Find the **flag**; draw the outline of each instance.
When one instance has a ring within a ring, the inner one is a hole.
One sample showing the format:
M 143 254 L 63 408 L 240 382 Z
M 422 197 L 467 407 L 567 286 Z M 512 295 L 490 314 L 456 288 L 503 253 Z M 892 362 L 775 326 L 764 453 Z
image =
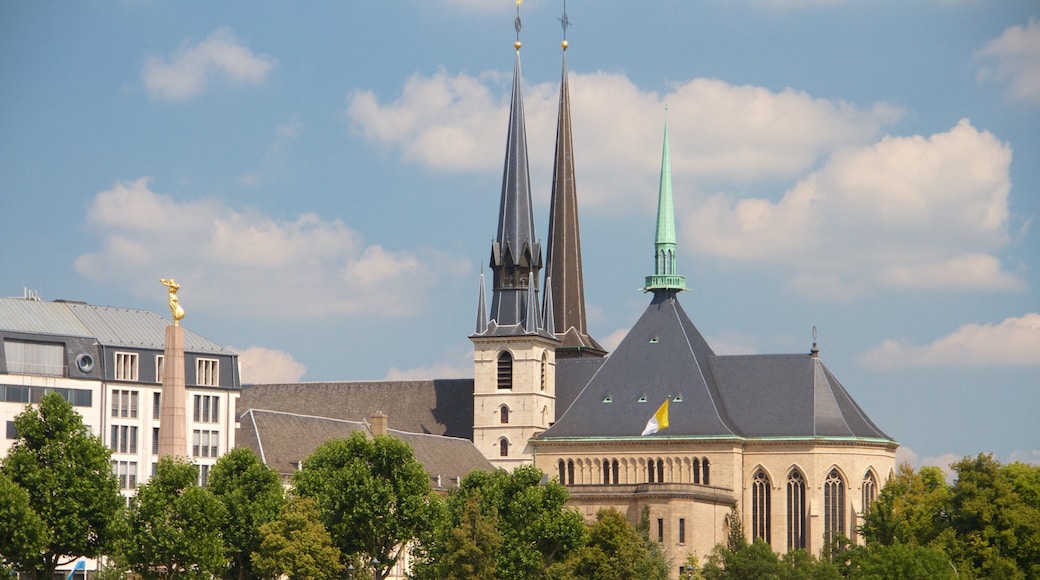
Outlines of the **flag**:
M 81 558 L 76 560 L 76 564 L 72 570 L 66 578 L 66 580 L 73 580 L 73 578 L 76 578 L 76 573 L 82 569 L 84 576 L 86 573 L 86 560 Z
M 668 410 L 669 401 L 666 399 L 647 423 L 645 428 L 641 434 L 642 436 L 654 434 L 663 429 L 667 429 L 669 425 Z

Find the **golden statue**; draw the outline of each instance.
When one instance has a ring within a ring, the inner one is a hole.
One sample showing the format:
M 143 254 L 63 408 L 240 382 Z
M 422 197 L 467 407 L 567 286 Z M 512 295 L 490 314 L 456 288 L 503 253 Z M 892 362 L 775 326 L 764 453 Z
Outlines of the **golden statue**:
M 168 302 L 171 313 L 174 320 L 174 325 L 179 327 L 179 321 L 184 318 L 185 313 L 179 302 L 177 295 L 177 291 L 180 289 L 180 285 L 173 278 L 169 279 L 160 279 L 161 283 L 169 289 L 169 297 Z

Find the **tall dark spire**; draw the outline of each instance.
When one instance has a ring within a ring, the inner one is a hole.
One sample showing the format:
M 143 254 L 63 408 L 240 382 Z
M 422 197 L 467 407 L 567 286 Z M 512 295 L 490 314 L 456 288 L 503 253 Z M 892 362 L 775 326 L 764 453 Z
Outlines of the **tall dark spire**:
M 588 334 L 584 292 L 577 196 L 573 155 L 572 129 L 566 57 L 568 45 L 565 34 L 569 23 L 565 8 L 561 21 L 564 30 L 562 71 L 560 89 L 558 120 L 546 261 L 546 288 L 551 284 L 552 303 L 546 302 L 544 309 L 552 308 L 557 338 L 563 342 L 557 349 L 557 358 L 573 358 L 583 356 L 603 356 L 607 352 Z
M 541 249 L 536 237 L 531 195 L 523 101 L 519 33 L 521 27 L 518 2 L 518 12 L 515 24 L 517 32 L 513 84 L 497 232 L 492 245 L 489 265 L 492 272 L 492 299 L 489 317 L 492 322 L 487 331 L 493 334 L 526 334 L 533 327 L 535 333 L 542 333 L 537 297 L 542 258 Z

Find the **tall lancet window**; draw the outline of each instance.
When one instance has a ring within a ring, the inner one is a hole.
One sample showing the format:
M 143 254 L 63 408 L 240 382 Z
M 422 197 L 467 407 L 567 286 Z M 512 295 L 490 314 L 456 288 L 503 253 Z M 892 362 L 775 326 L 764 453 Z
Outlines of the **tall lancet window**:
M 548 357 L 547 352 L 543 352 L 541 360 L 541 390 L 546 390 L 548 378 Z
M 877 488 L 877 481 L 872 471 L 868 471 L 865 475 L 862 484 L 862 512 L 864 516 L 868 513 L 871 505 L 876 498 Z
M 498 355 L 497 370 L 497 387 L 500 389 L 511 389 L 513 385 L 513 357 L 509 352 L 504 351 Z
M 771 526 L 771 489 L 769 480 L 764 470 L 759 469 L 755 474 L 752 483 L 752 539 L 761 538 L 767 543 L 771 542 L 770 530 Z
M 839 535 L 845 535 L 846 531 L 845 520 L 845 486 L 841 475 L 837 469 L 832 469 L 827 478 L 824 485 L 824 525 L 825 541 L 830 541 Z
M 805 505 L 806 485 L 802 473 L 796 470 L 790 473 L 787 483 L 787 550 L 804 549 L 806 546 L 806 522 Z

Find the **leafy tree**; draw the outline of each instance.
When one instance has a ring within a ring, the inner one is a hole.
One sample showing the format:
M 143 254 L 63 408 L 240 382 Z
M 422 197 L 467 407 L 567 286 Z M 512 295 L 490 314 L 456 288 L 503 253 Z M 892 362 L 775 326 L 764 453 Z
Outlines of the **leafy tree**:
M 844 565 L 845 577 L 856 580 L 880 580 L 892 578 L 927 578 L 933 580 L 940 580 L 957 578 L 958 574 L 947 555 L 939 548 L 897 543 L 889 545 L 875 543 L 865 546 L 854 546 L 846 552 L 846 561 Z
M 872 503 L 860 531 L 868 543 L 877 542 L 886 545 L 897 543 L 927 545 L 936 540 L 949 523 L 949 514 L 948 510 L 950 489 L 941 470 L 935 467 L 925 467 L 916 472 L 908 463 L 898 466 L 896 474 L 882 489 L 876 501 Z
M 263 524 L 259 529 L 260 541 L 257 551 L 252 554 L 252 568 L 258 576 L 269 578 L 278 578 L 284 575 L 291 579 L 323 580 L 336 578 L 341 569 L 339 550 L 332 543 L 332 539 L 320 520 L 320 515 L 314 501 L 309 498 L 292 497 L 282 508 L 276 519 Z
M 298 494 L 315 500 L 325 525 L 342 554 L 344 566 L 354 555 L 363 555 L 363 561 L 378 560 L 379 578 L 385 578 L 410 542 L 425 540 L 432 532 L 437 522 L 440 504 L 432 494 L 429 477 L 422 465 L 416 460 L 407 442 L 388 436 L 379 436 L 370 440 L 358 431 L 347 439 L 331 440 L 318 447 L 304 462 L 301 470 L 294 474 L 293 483 Z
M 141 485 L 128 511 L 128 530 L 120 554 L 121 561 L 134 572 L 147 579 L 156 579 L 185 577 L 202 579 L 220 573 L 227 561 L 221 532 L 226 515 L 223 505 L 207 490 L 197 485 L 198 467 L 183 460 L 163 456 L 157 466 L 156 473 L 147 484 Z
M 2 473 L 0 473 L 0 521 L 3 525 L 0 529 L 0 576 L 6 576 L 13 570 L 19 569 L 22 562 L 30 562 L 44 550 L 48 542 L 48 529 L 44 522 L 31 507 L 29 494 Z
M 278 473 L 263 464 L 249 448 L 236 448 L 223 455 L 213 467 L 208 480 L 208 489 L 223 505 L 227 513 L 227 521 L 221 531 L 231 565 L 221 574 L 225 578 L 242 580 L 253 577 L 251 554 L 259 550 L 261 540 L 260 527 L 277 518 L 284 501 L 284 494 Z
M 589 539 L 585 546 L 575 552 L 565 565 L 554 567 L 549 575 L 563 578 L 582 578 L 606 580 L 651 580 L 668 578 L 669 566 L 656 542 L 651 541 L 633 527 L 624 515 L 613 508 L 597 512 L 597 520 L 589 527 Z
M 475 471 L 466 476 L 447 500 L 447 522 L 441 526 L 434 539 L 424 550 L 424 561 L 417 562 L 412 574 L 418 578 L 438 579 L 446 577 L 449 572 L 442 568 L 445 562 L 457 561 L 461 556 L 450 553 L 457 545 L 448 541 L 449 534 L 462 526 L 468 505 L 476 504 L 481 518 L 495 527 L 502 540 L 501 547 L 493 551 L 495 578 L 508 580 L 538 578 L 555 563 L 563 562 L 586 542 L 586 527 L 580 514 L 565 506 L 568 496 L 566 489 L 555 481 L 542 482 L 542 472 L 533 466 L 520 466 L 510 473 L 500 469 L 492 472 Z
M 750 580 L 772 578 L 778 578 L 780 573 L 780 562 L 778 556 L 773 552 L 772 548 L 758 537 L 751 545 L 738 546 L 736 550 L 718 543 L 710 554 L 702 570 L 703 577 L 707 580 Z
M 480 580 L 497 578 L 496 555 L 503 542 L 502 536 L 496 528 L 497 516 L 494 514 L 486 515 L 482 513 L 477 498 L 472 496 L 465 499 L 459 525 L 446 531 L 447 536 L 443 559 L 440 563 L 440 576 L 447 580 Z
M 70 563 L 80 557 L 96 557 L 109 547 L 117 530 L 124 501 L 110 463 L 110 452 L 99 438 L 90 434 L 81 417 L 65 399 L 55 392 L 43 396 L 38 406 L 31 405 L 14 419 L 19 438 L 10 449 L 0 471 L 28 493 L 31 506 L 47 528 L 47 544 L 41 549 L 17 564 L 20 569 L 33 572 L 37 578 L 52 578 L 57 567 Z

